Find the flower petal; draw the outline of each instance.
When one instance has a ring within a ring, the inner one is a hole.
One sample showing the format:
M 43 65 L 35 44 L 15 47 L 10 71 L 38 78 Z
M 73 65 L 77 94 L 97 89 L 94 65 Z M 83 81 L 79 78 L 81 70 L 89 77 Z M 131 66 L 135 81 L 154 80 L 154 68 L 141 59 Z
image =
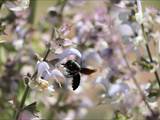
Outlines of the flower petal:
M 122 36 L 133 36 L 134 34 L 134 33 L 130 25 L 126 24 L 123 24 L 119 26 L 119 29 L 118 29 Z
M 103 61 L 101 57 L 98 53 L 99 52 L 97 52 L 93 50 L 89 50 L 85 52 L 83 56 L 83 60 L 84 60 L 86 65 L 88 66 L 92 66 L 94 68 L 100 67 L 102 65 Z
M 52 82 L 54 80 L 56 80 L 58 82 L 64 82 L 65 77 L 64 76 L 59 70 L 55 69 L 51 71 L 50 74 L 45 74 L 47 75 L 43 78 Z
M 15 2 L 7 1 L 5 4 L 8 9 L 12 11 L 21 11 L 27 9 L 29 6 L 30 0 L 19 0 Z
M 71 55 L 74 55 L 80 58 L 81 58 L 81 54 L 77 49 L 73 48 L 69 48 L 65 50 L 64 51 L 64 52 L 58 55 L 58 57 L 61 61 L 62 60 L 67 57 Z
M 129 90 L 129 86 L 125 83 L 118 83 L 113 85 L 112 85 L 108 92 L 109 95 L 112 96 L 113 96 L 119 93 L 125 93 Z
M 38 119 L 34 114 L 33 116 L 33 112 L 32 114 L 31 112 L 27 110 L 23 110 L 20 114 L 18 118 L 18 120 L 33 120 L 33 119 L 38 120 Z M 36 118 L 37 118 L 37 119 L 36 119 Z
M 43 61 L 42 62 L 38 61 L 36 67 L 37 72 L 38 70 L 37 76 L 42 76 L 43 73 L 46 72 L 49 74 L 49 70 L 48 72 L 49 68 L 49 67 L 48 63 L 47 63 Z

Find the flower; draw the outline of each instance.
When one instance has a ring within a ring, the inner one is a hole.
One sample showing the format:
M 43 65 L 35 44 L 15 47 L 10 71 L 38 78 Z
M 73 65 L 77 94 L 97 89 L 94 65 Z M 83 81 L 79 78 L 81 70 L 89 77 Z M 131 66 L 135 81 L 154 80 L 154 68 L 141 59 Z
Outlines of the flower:
M 33 112 L 32 114 L 31 112 L 27 110 L 23 110 L 20 114 L 18 118 L 18 120 L 39 120 L 39 118 L 34 115 L 33 116 Z
M 129 88 L 129 86 L 125 83 L 119 82 L 121 83 L 118 83 L 111 85 L 109 91 L 108 92 L 109 96 L 114 96 L 118 94 L 126 94 L 128 92 Z
M 61 86 L 60 80 L 62 82 L 64 82 L 64 78 L 65 79 L 62 73 L 57 69 L 50 70 L 50 68 L 47 62 L 43 61 L 38 61 L 36 67 L 37 75 L 37 79 L 35 81 L 31 81 L 29 85 L 30 85 L 31 88 L 34 88 L 40 90 L 40 91 L 47 90 L 50 92 L 54 92 L 53 84 L 52 86 L 54 80 L 56 80 L 57 83 L 59 83 L 60 88 Z
M 38 71 L 37 76 L 39 76 L 39 77 L 46 72 L 49 73 L 49 66 L 47 62 L 43 61 L 38 61 L 36 67 L 37 73 Z
M 103 61 L 101 57 L 98 53 L 99 52 L 97 52 L 93 50 L 90 50 L 86 51 L 83 55 L 83 60 L 87 66 L 91 66 L 95 68 L 100 67 L 102 65 Z
M 20 11 L 24 10 L 28 8 L 30 3 L 30 0 L 15 0 L 14 2 L 8 1 L 6 1 L 5 5 L 9 10 L 14 11 Z
M 119 32 L 120 32 L 122 36 L 133 36 L 134 34 L 134 33 L 130 25 L 126 24 L 123 24 L 119 26 Z
M 80 52 L 78 52 L 80 51 L 74 48 L 68 48 L 67 49 L 66 48 L 63 52 L 56 57 L 60 60 L 62 60 L 67 57 L 71 55 L 77 56 L 77 57 L 81 58 L 82 57 Z

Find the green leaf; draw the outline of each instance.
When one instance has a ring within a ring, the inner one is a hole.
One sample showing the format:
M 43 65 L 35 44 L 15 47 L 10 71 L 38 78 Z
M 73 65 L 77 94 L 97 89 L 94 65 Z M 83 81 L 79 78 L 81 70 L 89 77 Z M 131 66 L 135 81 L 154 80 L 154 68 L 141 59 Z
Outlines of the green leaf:
M 37 112 L 36 107 L 37 103 L 35 102 L 32 103 L 24 107 L 23 109 L 26 110 L 31 111 L 29 112 L 33 113 Z
M 113 120 L 128 120 L 128 117 L 124 115 L 119 112 L 115 112 L 115 118 L 114 116 Z

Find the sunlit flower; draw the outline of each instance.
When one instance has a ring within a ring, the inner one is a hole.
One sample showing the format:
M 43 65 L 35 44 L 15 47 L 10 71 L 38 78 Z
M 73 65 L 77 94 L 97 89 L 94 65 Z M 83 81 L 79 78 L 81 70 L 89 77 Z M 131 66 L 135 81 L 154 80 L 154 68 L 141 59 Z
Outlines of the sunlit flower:
M 20 11 L 24 10 L 28 8 L 30 3 L 30 0 L 17 0 L 13 1 L 7 1 L 5 4 L 7 8 L 13 11 Z
M 19 50 L 23 47 L 24 41 L 23 39 L 17 39 L 19 40 L 14 40 L 13 42 L 13 46 L 17 49 L 15 50 Z

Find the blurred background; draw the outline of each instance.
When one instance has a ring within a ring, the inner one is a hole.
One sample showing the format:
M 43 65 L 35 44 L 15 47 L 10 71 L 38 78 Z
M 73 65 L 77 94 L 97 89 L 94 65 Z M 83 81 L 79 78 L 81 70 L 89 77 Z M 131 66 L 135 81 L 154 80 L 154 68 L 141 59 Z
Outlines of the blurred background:
M 149 57 L 143 45 L 137 46 L 132 44 L 131 41 L 140 36 L 137 29 L 141 29 L 140 28 L 135 21 L 129 21 L 125 14 L 119 16 L 120 12 L 126 12 L 128 17 L 128 11 L 135 9 L 135 5 L 126 7 L 122 0 L 120 5 L 118 0 L 36 0 L 30 0 L 29 8 L 21 11 L 13 10 L 15 4 L 7 4 L 7 2 L 15 2 L 17 0 L 2 0 L 2 4 L 0 12 L 0 96 L 0 120 L 11 120 L 15 119 L 20 120 L 38 120 L 42 119 L 49 120 L 129 120 L 159 120 L 158 116 L 159 112 L 155 115 L 148 114 L 148 110 L 133 81 L 131 81 L 132 77 L 132 74 L 136 76 L 138 82 L 148 101 L 151 102 L 151 107 L 157 111 L 159 111 L 159 95 L 157 91 L 158 84 L 155 85 L 156 91 L 151 94 L 147 90 L 155 80 L 155 73 L 148 71 L 144 71 L 150 69 L 147 67 L 142 69 L 132 64 L 138 61 L 140 56 Z M 81 66 L 97 70 L 93 75 L 81 75 L 81 83 L 79 87 L 76 91 L 72 91 L 72 81 L 68 78 L 65 79 L 71 82 L 62 83 L 62 89 L 54 82 L 52 83 L 56 91 L 51 94 L 42 89 L 34 88 L 37 85 L 31 85 L 29 89 L 21 109 L 22 99 L 26 90 L 26 76 L 29 77 L 28 73 L 33 75 L 34 71 L 38 69 L 37 64 L 45 55 L 50 41 L 53 50 L 49 54 L 47 58 L 47 64 L 49 64 L 50 69 L 57 69 L 64 73 L 64 70 L 61 71 L 61 66 L 50 64 L 48 61 L 54 59 L 57 54 L 63 55 L 63 52 L 68 48 L 74 48 L 80 51 L 83 59 L 81 61 L 74 56 L 69 56 L 63 61 L 66 61 L 71 58 L 76 59 Z M 142 0 L 143 11 L 147 10 L 146 14 L 158 19 L 160 6 L 160 0 Z M 159 65 L 159 58 L 158 43 L 154 38 L 150 38 L 153 39 L 148 42 L 153 59 L 156 59 L 157 64 Z M 159 37 L 159 32 L 160 20 L 159 23 L 154 23 L 154 19 L 151 28 L 146 33 L 149 35 Z M 120 47 L 121 45 L 132 69 L 133 70 L 128 70 L 124 59 L 123 52 Z M 128 27 L 120 28 L 119 24 L 136 25 L 136 30 L 131 30 Z M 159 75 L 159 67 L 155 69 Z M 61 38 L 63 41 L 53 41 L 56 40 Z M 118 19 L 116 17 L 117 15 L 122 18 Z M 126 33 L 128 37 L 123 37 Z M 21 3 L 20 7 L 24 7 Z M 126 91 L 130 92 L 126 95 Z M 18 111 L 18 117 L 16 117 Z

